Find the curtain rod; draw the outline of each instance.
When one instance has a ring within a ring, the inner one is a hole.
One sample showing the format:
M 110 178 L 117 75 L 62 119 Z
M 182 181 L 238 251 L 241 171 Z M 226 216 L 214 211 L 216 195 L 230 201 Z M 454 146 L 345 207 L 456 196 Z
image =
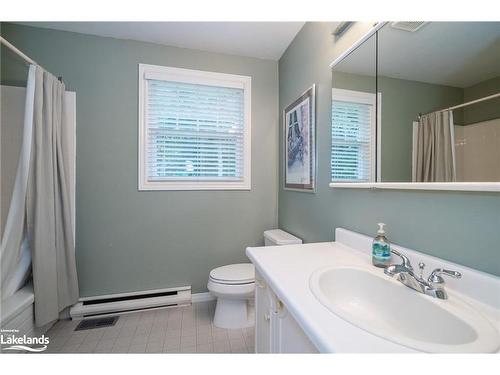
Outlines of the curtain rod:
M 26 55 L 18 49 L 12 44 L 0 35 L 0 43 L 3 44 L 13 52 L 19 56 L 28 63 L 31 64 L 37 65 L 41 67 L 38 63 Z
M 48 72 L 48 70 L 46 69 L 30 57 L 22 52 L 15 46 L 6 39 L 4 37 L 0 36 L 0 44 L 2 44 L 24 60 L 26 62 L 29 64 L 37 65 L 38 66 L 44 70 Z M 63 82 L 62 81 L 62 77 L 58 77 L 59 81 Z
M 48 71 L 35 61 L 25 54 L 12 44 L 0 35 L 0 44 L 3 44 L 13 52 L 22 58 L 26 63 L 36 65 L 43 69 L 43 70 Z M 59 81 L 63 82 L 63 81 L 62 77 L 58 77 Z
M 451 107 L 436 111 L 425 114 L 427 115 L 433 113 L 439 113 L 449 111 L 467 106 L 481 102 L 499 97 L 500 97 L 500 93 L 499 93 L 481 98 Z M 422 115 L 423 114 L 419 114 L 419 119 Z

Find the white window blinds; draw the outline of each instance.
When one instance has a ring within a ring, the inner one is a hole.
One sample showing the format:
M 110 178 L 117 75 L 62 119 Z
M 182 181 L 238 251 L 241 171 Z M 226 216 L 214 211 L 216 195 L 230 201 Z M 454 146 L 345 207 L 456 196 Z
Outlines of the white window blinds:
M 375 112 L 374 98 L 370 97 L 365 97 L 373 94 L 357 93 L 361 95 L 345 95 L 345 90 L 338 91 L 344 91 L 343 95 L 337 92 L 333 94 L 332 107 L 332 137 L 331 160 L 331 180 L 334 182 L 369 182 L 374 180 L 374 166 L 375 162 L 374 147 Z
M 148 106 L 147 110 L 148 132 L 148 176 L 150 180 L 172 177 L 185 178 L 239 179 L 243 179 L 243 151 L 244 119 L 243 90 L 239 89 L 154 80 L 148 80 Z
M 221 85 L 202 79 L 197 84 L 197 77 L 192 77 L 185 82 L 166 79 L 158 79 L 158 74 L 146 74 L 145 79 L 146 99 L 144 105 L 145 138 L 144 157 L 144 176 L 148 183 L 158 183 L 176 181 L 191 182 L 195 184 L 231 182 L 235 184 L 244 182 L 249 164 L 245 160 L 248 156 L 245 144 L 247 136 L 246 98 L 244 85 Z M 225 188 L 221 185 L 209 185 L 213 188 Z M 196 188 L 191 185 L 191 190 Z

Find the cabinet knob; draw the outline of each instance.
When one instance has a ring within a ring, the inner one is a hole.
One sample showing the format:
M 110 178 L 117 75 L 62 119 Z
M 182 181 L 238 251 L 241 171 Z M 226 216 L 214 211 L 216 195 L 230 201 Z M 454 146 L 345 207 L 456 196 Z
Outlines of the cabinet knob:
M 265 313 L 264 315 L 264 319 L 267 321 L 271 320 L 270 319 L 270 314 L 269 313 Z

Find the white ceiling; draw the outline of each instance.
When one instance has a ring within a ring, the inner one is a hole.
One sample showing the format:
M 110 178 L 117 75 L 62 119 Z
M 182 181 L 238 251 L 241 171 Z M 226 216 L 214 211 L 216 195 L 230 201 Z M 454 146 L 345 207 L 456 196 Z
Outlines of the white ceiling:
M 200 50 L 266 59 L 278 60 L 301 28 L 305 22 L 22 22 L 26 25 L 122 39 L 127 39 Z
M 394 29 L 388 24 L 381 29 L 378 41 L 378 67 L 379 75 L 403 79 L 445 85 L 462 88 L 468 87 L 491 78 L 500 76 L 500 22 L 432 22 L 413 33 Z M 368 75 L 374 75 L 375 69 L 375 38 L 373 37 L 338 65 L 335 69 L 352 73 Z

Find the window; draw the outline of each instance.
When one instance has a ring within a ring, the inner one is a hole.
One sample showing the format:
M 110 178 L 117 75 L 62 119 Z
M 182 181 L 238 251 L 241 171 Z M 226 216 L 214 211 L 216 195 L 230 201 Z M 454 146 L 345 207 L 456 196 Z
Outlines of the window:
M 139 190 L 249 190 L 251 186 L 250 175 L 250 147 L 251 77 L 244 76 L 139 64 Z
M 331 182 L 375 182 L 375 143 L 376 139 L 375 132 L 376 123 L 375 118 L 375 111 L 376 105 L 375 94 L 363 92 L 339 89 L 332 89 L 332 131 L 331 166 Z

